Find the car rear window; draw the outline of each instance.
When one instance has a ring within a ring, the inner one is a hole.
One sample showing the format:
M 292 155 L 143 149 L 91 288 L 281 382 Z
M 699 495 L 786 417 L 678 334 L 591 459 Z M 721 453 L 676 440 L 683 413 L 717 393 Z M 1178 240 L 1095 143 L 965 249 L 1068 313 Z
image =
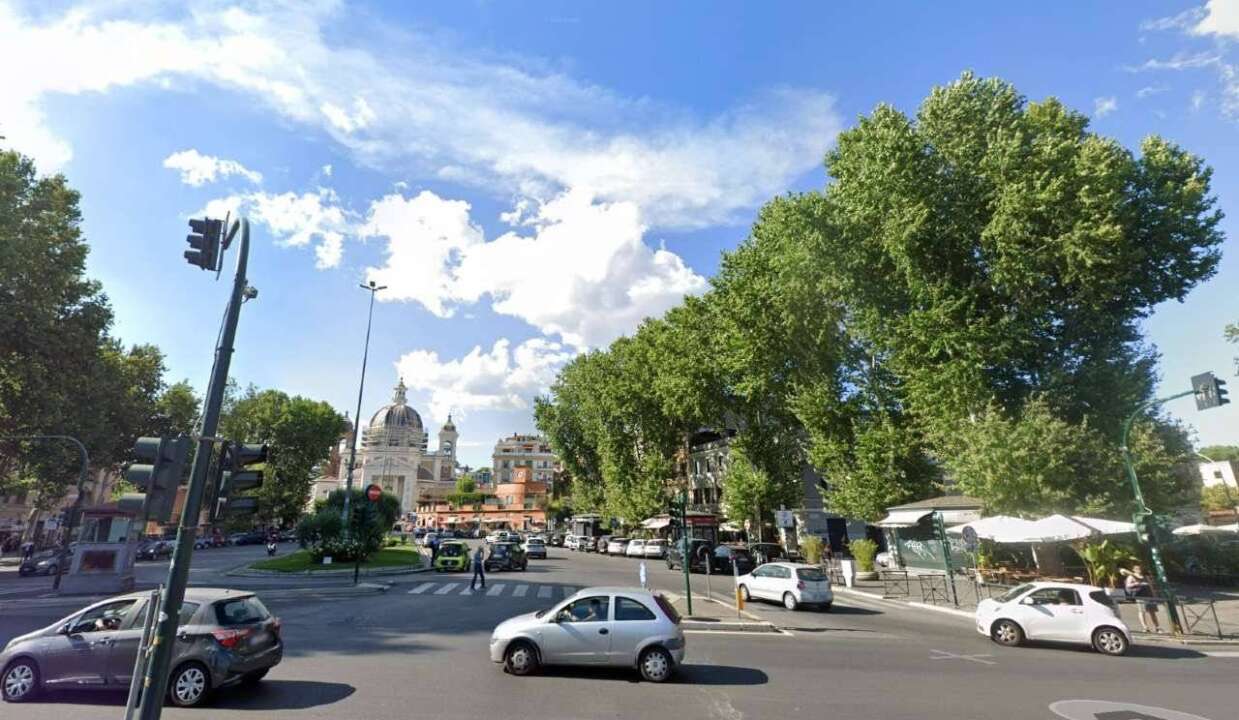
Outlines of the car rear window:
M 827 579 L 826 575 L 818 568 L 798 568 L 796 571 L 798 578 L 803 581 L 810 581 L 814 582 L 823 581 Z
M 1113 609 L 1117 609 L 1117 606 L 1112 598 L 1105 591 L 1097 590 L 1089 593 L 1089 597 L 1093 600 L 1099 603 L 1107 606 Z
M 655 594 L 654 598 L 656 602 L 665 615 L 674 623 L 678 625 L 681 621 L 681 617 L 671 603 L 667 601 L 665 597 L 661 594 Z
M 218 624 L 225 627 L 259 622 L 267 619 L 271 616 L 268 611 L 258 598 L 254 596 L 219 601 L 214 605 L 215 613 Z
M 464 554 L 465 548 L 457 544 L 446 544 L 440 547 L 439 554 L 445 557 L 456 557 Z

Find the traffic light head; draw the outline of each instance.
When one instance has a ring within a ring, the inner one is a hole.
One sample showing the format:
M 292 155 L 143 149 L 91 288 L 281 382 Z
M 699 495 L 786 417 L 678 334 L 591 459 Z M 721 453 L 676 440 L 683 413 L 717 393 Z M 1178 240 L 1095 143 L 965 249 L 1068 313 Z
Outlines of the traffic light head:
M 138 461 L 130 465 L 126 471 L 125 479 L 143 492 L 124 494 L 118 502 L 119 509 L 161 522 L 167 522 L 170 518 L 175 500 L 176 490 L 179 485 L 192 443 L 191 438 L 181 436 L 174 438 L 141 437 L 135 443 L 134 454 Z
M 239 496 L 240 492 L 260 487 L 263 482 L 263 471 L 250 467 L 266 463 L 268 459 L 268 445 L 262 444 L 226 443 L 221 451 L 216 482 L 215 501 L 211 520 L 227 515 L 251 513 L 257 510 L 257 499 Z
M 1218 379 L 1211 371 L 1191 377 L 1191 381 L 1196 405 L 1198 410 L 1209 409 L 1230 403 L 1225 381 Z
M 223 224 L 221 220 L 208 218 L 190 220 L 191 233 L 186 237 L 191 249 L 185 251 L 184 255 L 188 262 L 205 270 L 214 271 L 219 269 L 221 239 Z

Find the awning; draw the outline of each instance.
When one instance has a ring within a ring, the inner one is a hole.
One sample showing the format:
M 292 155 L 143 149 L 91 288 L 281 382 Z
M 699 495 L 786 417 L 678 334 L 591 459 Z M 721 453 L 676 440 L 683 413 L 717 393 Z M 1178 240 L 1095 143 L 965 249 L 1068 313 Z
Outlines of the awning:
M 667 517 L 652 517 L 642 522 L 641 526 L 646 529 L 661 529 L 670 525 L 671 520 Z
M 923 518 L 930 514 L 933 510 L 897 510 L 889 513 L 887 517 L 874 524 L 880 527 L 910 527 L 914 526 Z

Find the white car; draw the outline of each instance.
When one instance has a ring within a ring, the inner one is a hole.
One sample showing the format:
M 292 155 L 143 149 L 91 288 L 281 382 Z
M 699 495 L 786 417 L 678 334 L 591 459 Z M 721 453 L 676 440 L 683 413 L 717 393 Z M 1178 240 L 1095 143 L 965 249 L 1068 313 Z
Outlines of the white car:
M 997 598 L 985 599 L 978 604 L 975 617 L 977 631 L 1002 645 L 1017 646 L 1027 639 L 1072 642 L 1090 645 L 1099 652 L 1109 655 L 1124 655 L 1132 643 L 1130 631 L 1120 617 L 1117 607 L 1104 589 L 1092 585 L 1048 582 L 1035 582 L 1018 586 Z
M 744 601 L 756 598 L 780 602 L 789 610 L 795 610 L 802 605 L 815 605 L 824 611 L 830 611 L 833 603 L 833 593 L 829 579 L 817 566 L 785 562 L 770 562 L 759 566 L 752 571 L 738 578 L 738 589 Z
M 645 540 L 641 539 L 631 539 L 628 543 L 625 553 L 627 557 L 644 557 L 644 552 Z
M 684 659 L 685 640 L 678 613 L 662 595 L 638 588 L 614 587 L 595 587 L 581 590 L 567 599 L 547 609 L 514 617 L 498 625 L 490 638 L 489 652 L 492 662 L 502 663 L 507 672 L 520 676 L 535 672 L 540 665 L 605 665 L 636 668 L 646 680 L 659 683 L 669 679 Z
M 665 540 L 661 539 L 645 540 L 643 551 L 643 557 L 648 558 L 663 559 L 666 555 L 667 544 Z
M 438 538 L 438 534 L 433 532 L 428 532 L 422 537 L 420 542 L 423 547 L 430 547 L 432 541 Z
M 579 540 L 578 536 L 574 535 L 566 535 L 563 542 L 563 548 L 571 550 L 576 550 L 578 546 Z
M 624 555 L 626 551 L 629 542 L 628 538 L 620 537 L 613 537 L 608 542 L 605 550 L 606 554 L 614 556 L 617 555 Z

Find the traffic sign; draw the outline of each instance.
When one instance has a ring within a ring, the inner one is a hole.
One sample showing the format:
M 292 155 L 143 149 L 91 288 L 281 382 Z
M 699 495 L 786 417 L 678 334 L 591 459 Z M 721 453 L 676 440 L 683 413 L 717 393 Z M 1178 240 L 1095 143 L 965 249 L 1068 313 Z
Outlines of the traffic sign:
M 794 519 L 793 512 L 789 510 L 776 510 L 774 513 L 776 521 L 776 525 L 781 528 L 790 528 L 794 527 Z
M 377 502 L 380 500 L 383 490 L 378 484 L 369 484 L 366 489 L 366 497 L 371 502 Z

